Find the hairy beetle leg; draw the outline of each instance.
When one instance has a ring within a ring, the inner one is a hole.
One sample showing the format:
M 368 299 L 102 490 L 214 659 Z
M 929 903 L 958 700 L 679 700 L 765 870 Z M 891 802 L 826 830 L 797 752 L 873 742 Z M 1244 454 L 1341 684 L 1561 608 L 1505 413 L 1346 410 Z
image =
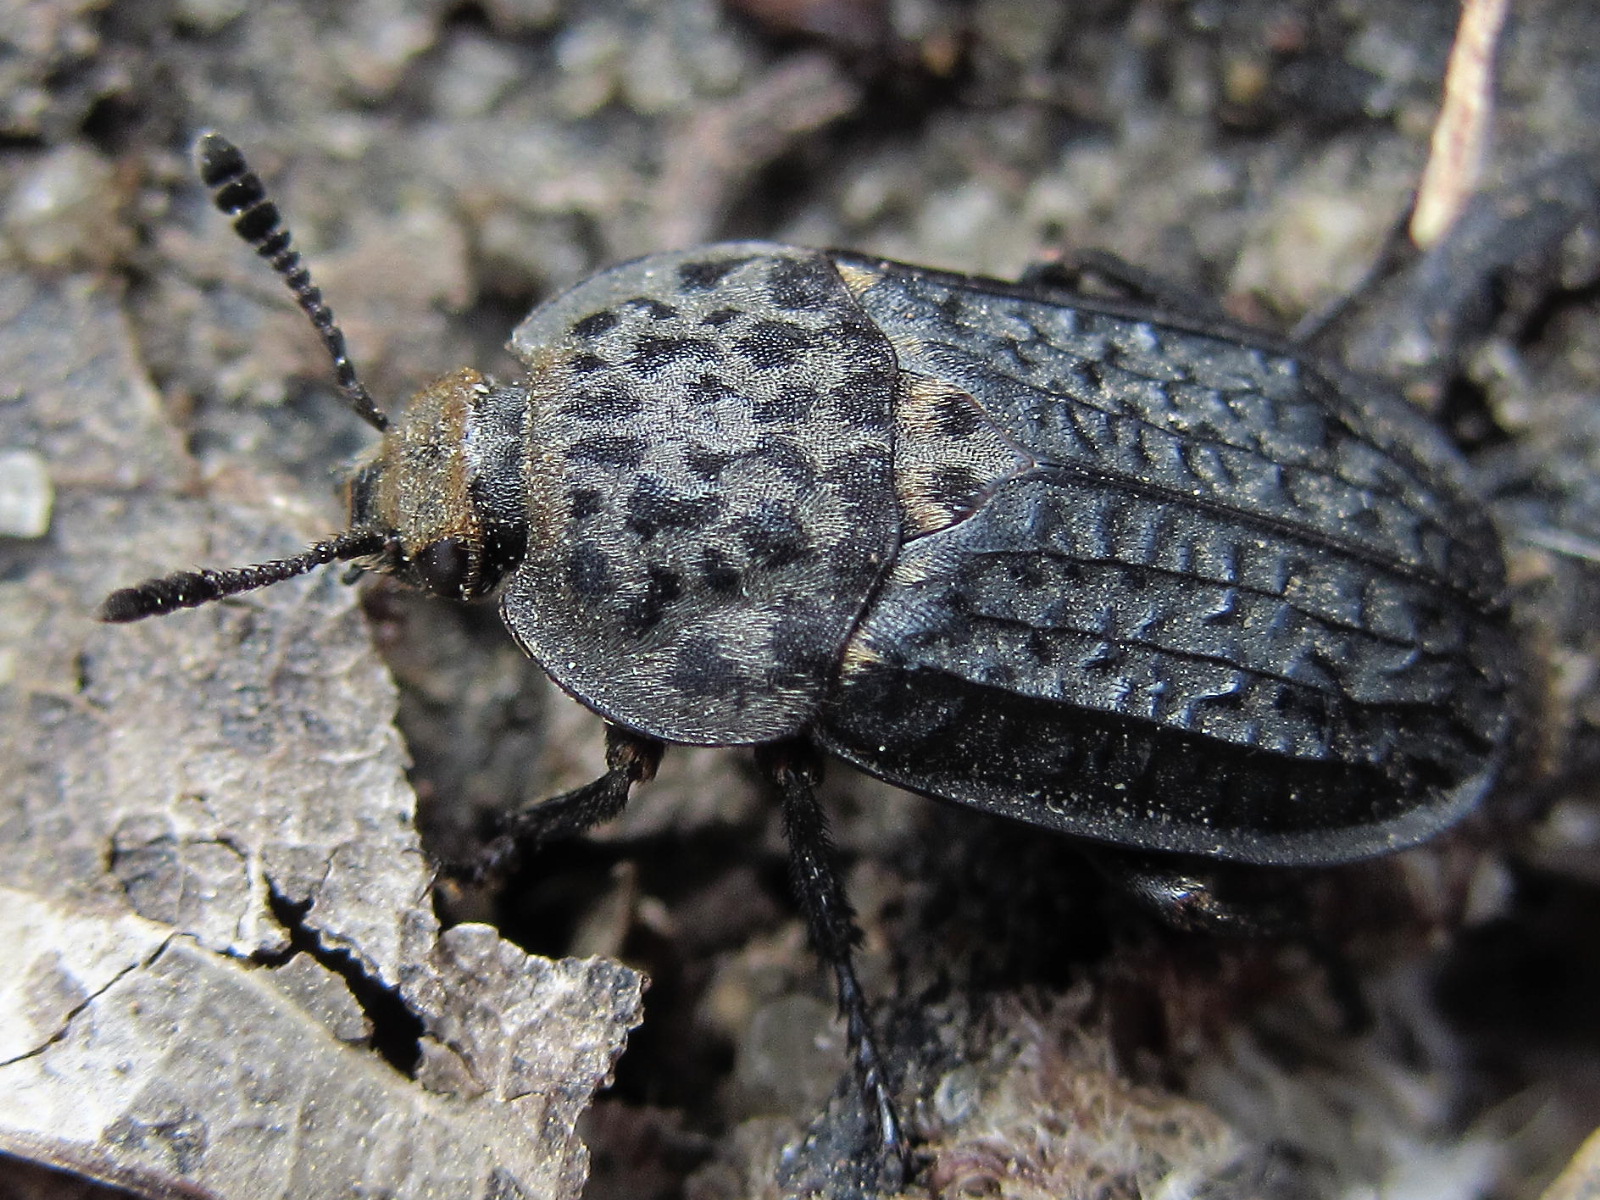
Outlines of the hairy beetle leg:
M 502 817 L 497 835 L 485 845 L 476 860 L 467 866 L 464 873 L 477 880 L 508 874 L 524 854 L 545 843 L 572 837 L 619 814 L 625 807 L 633 785 L 654 777 L 664 750 L 664 743 L 612 725 L 607 728 L 606 773 L 592 783 L 540 802 L 524 805 Z
M 856 1072 L 867 1108 L 877 1126 L 884 1167 L 901 1177 L 910 1172 L 909 1151 L 868 1014 L 865 997 L 854 971 L 852 951 L 859 938 L 852 911 L 837 874 L 827 822 L 813 790 L 821 775 L 820 754 L 806 741 L 793 741 L 756 746 L 756 762 L 781 796 L 784 829 L 790 852 L 791 882 L 806 918 L 815 952 L 833 969 L 837 982 L 839 1011 L 846 1021 L 849 1044 L 854 1052 Z
M 1236 871 L 1202 859 L 1139 853 L 1097 847 L 1090 858 L 1097 871 L 1122 894 L 1176 930 L 1239 937 L 1304 937 L 1310 928 L 1304 896 L 1293 888 L 1264 883 L 1257 873 Z M 1240 885 L 1246 885 L 1248 894 L 1237 894 Z
M 1085 277 L 1095 277 L 1132 299 L 1157 305 L 1170 310 L 1224 323 L 1232 323 L 1233 319 L 1214 298 L 1193 290 L 1178 282 L 1134 265 L 1107 251 L 1094 249 L 1080 249 L 1067 252 L 1059 259 L 1031 264 L 1020 275 L 1019 282 L 1049 292 L 1067 292 L 1074 300 L 1081 296 Z
M 1303 946 L 1324 975 L 1329 996 L 1339 1014 L 1342 1033 L 1353 1036 L 1370 1027 L 1373 1018 L 1354 969 L 1343 951 L 1314 925 L 1305 893 L 1294 880 L 1240 871 L 1227 864 L 1118 851 L 1100 848 L 1090 858 L 1102 875 L 1122 893 L 1174 929 L 1223 937 L 1280 939 Z M 1253 895 L 1231 896 L 1229 890 L 1241 882 L 1257 885 Z

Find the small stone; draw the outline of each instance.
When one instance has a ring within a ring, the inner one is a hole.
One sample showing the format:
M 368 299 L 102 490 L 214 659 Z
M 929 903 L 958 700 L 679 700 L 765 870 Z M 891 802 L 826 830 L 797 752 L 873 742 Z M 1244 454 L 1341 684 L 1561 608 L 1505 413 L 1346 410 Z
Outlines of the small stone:
M 2 449 L 0 453 L 0 536 L 24 538 L 40 538 L 48 531 L 54 498 L 54 491 L 46 462 L 37 452 L 26 449 Z
M 248 6 L 246 0 L 179 0 L 175 10 L 177 19 L 204 33 L 216 33 L 243 15 Z
M 485 14 L 492 28 L 500 33 L 513 35 L 535 31 L 553 25 L 563 14 L 561 0 L 488 0 L 483 6 Z
M 977 1068 L 970 1064 L 964 1064 L 948 1072 L 940 1081 L 934 1093 L 934 1109 L 940 1119 L 949 1125 L 959 1125 L 975 1116 L 982 1099 L 982 1079 Z
M 22 177 L 7 199 L 4 215 L 4 235 L 19 256 L 30 265 L 54 269 L 111 266 L 133 248 L 133 235 L 121 215 L 123 196 L 112 164 L 86 147 L 66 146 L 41 157 Z

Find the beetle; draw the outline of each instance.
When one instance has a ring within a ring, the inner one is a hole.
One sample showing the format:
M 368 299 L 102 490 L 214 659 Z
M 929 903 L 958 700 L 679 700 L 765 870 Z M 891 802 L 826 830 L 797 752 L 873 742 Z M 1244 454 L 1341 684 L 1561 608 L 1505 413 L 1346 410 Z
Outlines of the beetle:
M 1260 332 L 1132 301 L 1077 295 L 1044 270 L 1011 284 L 847 253 L 745 241 L 656 254 L 601 272 L 532 310 L 510 338 L 527 374 L 509 383 L 460 369 L 423 388 L 392 422 L 360 384 L 341 335 L 260 181 L 231 142 L 207 133 L 197 145 L 198 173 L 239 233 L 285 280 L 325 341 L 346 400 L 383 438 L 349 483 L 350 528 L 294 557 L 246 567 L 173 573 L 111 594 L 99 615 L 119 623 L 215 601 L 341 560 L 463 602 L 496 596 L 511 636 L 563 689 L 608 721 L 606 772 L 592 784 L 514 813 L 484 860 L 493 870 L 529 844 L 579 831 L 618 812 L 669 744 L 750 745 L 781 799 L 794 883 L 816 948 L 833 969 L 863 1091 L 889 1159 L 905 1155 L 905 1140 L 851 961 L 855 929 L 814 792 L 823 751 L 907 789 L 1126 851 L 1282 867 L 1333 864 L 1400 849 L 1439 832 L 1476 805 L 1503 770 L 1511 740 L 1512 651 L 1497 538 L 1445 436 L 1402 402 Z

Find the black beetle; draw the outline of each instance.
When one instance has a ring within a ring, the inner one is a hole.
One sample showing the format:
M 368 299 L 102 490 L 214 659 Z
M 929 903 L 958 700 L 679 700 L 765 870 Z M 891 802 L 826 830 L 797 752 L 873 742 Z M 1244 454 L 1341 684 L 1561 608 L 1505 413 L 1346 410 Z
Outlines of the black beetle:
M 350 484 L 351 529 L 290 559 L 233 570 L 178 573 L 110 595 L 100 616 L 124 622 L 222 598 L 343 559 L 461 601 L 497 594 L 510 632 L 564 689 L 611 722 L 606 773 L 594 784 L 515 814 L 494 853 L 584 828 L 617 812 L 669 743 L 751 745 L 782 797 L 796 885 L 819 953 L 834 967 L 864 1089 L 886 1149 L 903 1156 L 904 1142 L 851 964 L 852 916 L 831 865 L 825 822 L 813 794 L 819 747 L 897 785 L 1118 847 L 1256 864 L 1325 865 L 1399 849 L 1436 833 L 1472 807 L 1495 781 L 1510 747 L 1511 654 L 1497 538 L 1444 437 L 1405 405 L 1254 331 L 1064 290 L 1043 274 L 1015 285 L 846 254 L 749 241 L 655 255 L 607 270 L 533 310 L 511 337 L 527 376 L 506 385 L 462 369 L 424 388 L 392 426 L 355 378 L 340 335 L 256 177 L 233 145 L 209 133 L 198 144 L 199 173 L 242 236 L 283 275 L 323 336 L 349 401 L 385 438 Z

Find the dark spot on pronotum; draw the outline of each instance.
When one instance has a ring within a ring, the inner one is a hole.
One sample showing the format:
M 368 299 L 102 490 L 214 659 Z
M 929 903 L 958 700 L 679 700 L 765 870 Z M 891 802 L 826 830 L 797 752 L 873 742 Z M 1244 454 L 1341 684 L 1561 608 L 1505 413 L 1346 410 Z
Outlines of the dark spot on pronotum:
M 704 446 L 696 445 L 686 449 L 684 458 L 685 466 L 700 479 L 708 482 L 715 481 L 726 466 L 737 458 L 735 454 L 725 451 L 714 450 Z
M 736 340 L 736 347 L 758 369 L 772 369 L 791 366 L 804 354 L 816 347 L 816 339 L 811 332 L 796 324 L 773 320 L 763 320 L 752 323 L 748 331 Z
M 777 668 L 777 679 L 791 686 L 807 681 L 825 678 L 833 664 L 833 648 L 830 641 L 819 627 L 815 612 L 808 606 L 799 606 L 781 615 L 774 628 L 771 643 L 771 653 Z
M 623 306 L 644 314 L 654 320 L 666 320 L 677 316 L 679 311 L 676 307 L 655 297 L 645 296 L 638 296 L 623 302 Z
M 694 261 L 681 264 L 678 269 L 679 285 L 686 291 L 703 291 L 716 287 L 727 276 L 750 260 L 746 258 Z
M 648 540 L 663 528 L 688 528 L 705 524 L 721 510 L 723 502 L 719 496 L 712 494 L 692 496 L 681 493 L 656 475 L 644 475 L 637 481 L 627 501 L 627 526 L 642 538 Z
M 635 340 L 631 366 L 642 373 L 651 374 L 672 363 L 687 359 L 699 359 L 713 361 L 719 356 L 715 346 L 710 342 L 700 338 L 644 336 Z
M 727 557 L 717 546 L 707 546 L 702 548 L 699 567 L 701 580 L 708 589 L 715 593 L 725 595 L 735 592 L 740 585 L 741 575 L 738 569 L 731 564 Z
M 886 426 L 890 418 L 889 390 L 883 377 L 873 372 L 859 372 L 828 392 L 829 403 L 837 417 L 853 428 L 864 431 L 876 431 Z
M 702 320 L 702 325 L 719 328 L 739 318 L 742 314 L 742 310 L 729 307 L 724 307 L 715 310 L 705 316 Z
M 759 423 L 796 423 L 802 421 L 810 412 L 818 399 L 818 393 L 814 387 L 798 384 L 785 384 L 774 396 L 756 401 L 752 407 L 752 418 Z
M 645 440 L 639 436 L 596 435 L 580 439 L 573 443 L 566 452 L 569 459 L 586 461 L 605 466 L 629 469 L 637 468 L 643 458 L 645 450 Z
M 884 353 L 884 333 L 863 314 L 853 312 L 840 313 L 828 330 L 829 340 L 833 349 L 843 357 L 851 360 L 876 357 Z
M 578 338 L 587 339 L 597 337 L 617 326 L 621 320 L 614 312 L 603 310 L 575 321 L 571 327 L 572 334 Z
M 816 463 L 810 454 L 792 439 L 773 435 L 765 435 L 758 440 L 755 456 L 778 471 L 785 481 L 799 491 L 806 491 L 814 485 L 817 471 Z
M 819 262 L 785 258 L 774 263 L 768 274 L 768 286 L 773 303 L 780 308 L 792 311 L 816 311 L 827 307 L 834 299 L 839 283 L 837 276 Z
M 839 461 L 826 472 L 823 482 L 829 494 L 838 497 L 847 508 L 859 509 L 865 517 L 872 512 L 887 489 L 891 487 L 891 470 L 888 452 L 879 446 L 860 448 L 848 458 Z
M 661 564 L 651 563 L 646 566 L 647 579 L 644 592 L 631 598 L 626 605 L 623 617 L 623 627 L 633 636 L 640 636 L 660 623 L 666 611 L 682 594 L 681 577 L 677 572 Z
M 754 562 L 761 566 L 774 569 L 794 563 L 806 555 L 810 548 L 804 525 L 789 505 L 773 500 L 757 502 L 751 512 L 736 523 L 737 532 Z
M 602 491 L 592 488 L 573 488 L 569 495 L 569 512 L 574 520 L 582 520 L 601 512 L 605 506 Z
M 701 375 L 698 379 L 682 385 L 686 396 L 698 404 L 708 404 L 722 401 L 738 399 L 738 393 L 716 374 L 707 372 Z
M 719 640 L 706 635 L 685 638 L 679 647 L 670 679 L 671 684 L 690 696 L 714 696 L 723 701 L 737 700 L 742 693 L 742 676 L 737 662 L 722 651 Z
M 562 411 L 583 421 L 615 421 L 636 415 L 643 407 L 643 398 L 636 392 L 624 386 L 616 385 L 587 390 L 578 390 Z
M 614 591 L 614 577 L 609 560 L 603 551 L 593 541 L 581 540 L 573 548 L 568 560 L 568 578 L 571 588 L 580 595 L 588 597 L 608 596 Z

